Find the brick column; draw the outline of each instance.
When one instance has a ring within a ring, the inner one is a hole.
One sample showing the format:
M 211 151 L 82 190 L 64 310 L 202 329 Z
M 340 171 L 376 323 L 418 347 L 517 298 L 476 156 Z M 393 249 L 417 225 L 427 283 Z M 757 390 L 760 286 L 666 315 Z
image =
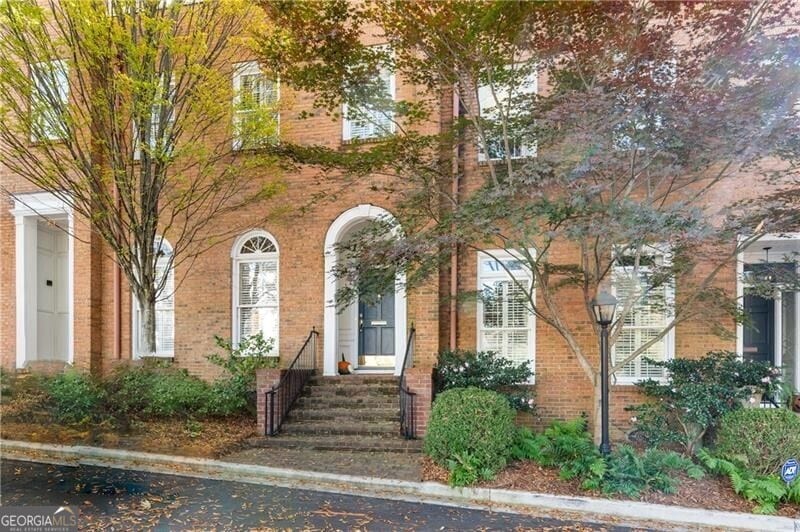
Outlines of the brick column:
M 410 391 L 415 393 L 414 406 L 414 413 L 416 433 L 416 437 L 420 438 L 424 437 L 426 433 L 432 405 L 433 383 L 433 370 L 429 367 L 413 367 L 406 369 L 405 374 L 406 384 Z
M 266 392 L 279 383 L 283 370 L 275 368 L 261 368 L 256 371 L 256 392 L 257 414 L 257 434 L 262 437 L 265 433 L 266 425 L 267 405 Z M 280 405 L 276 403 L 275 408 L 276 415 L 275 421 L 277 424 L 278 420 L 277 414 Z M 275 395 L 277 400 L 278 394 Z

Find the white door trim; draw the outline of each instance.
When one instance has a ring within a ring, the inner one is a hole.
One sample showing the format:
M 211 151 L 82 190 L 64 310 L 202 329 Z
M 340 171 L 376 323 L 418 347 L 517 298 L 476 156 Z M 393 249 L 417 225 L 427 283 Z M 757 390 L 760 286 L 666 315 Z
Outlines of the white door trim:
M 335 246 L 356 223 L 366 220 L 379 219 L 396 220 L 389 211 L 371 204 L 361 204 L 342 213 L 333 222 L 327 232 L 324 245 L 324 297 L 323 374 L 327 376 L 337 375 L 337 347 L 339 342 L 338 315 L 335 298 L 336 294 L 336 279 L 333 273 L 337 260 Z M 400 375 L 406 346 L 407 324 L 407 295 L 405 289 L 406 280 L 404 272 L 398 272 L 395 281 L 395 364 L 394 375 Z
M 783 351 L 782 344 L 783 328 L 792 325 L 784 323 L 783 316 L 782 293 L 778 290 L 774 298 L 774 323 L 775 347 L 774 360 L 776 366 L 781 366 L 783 361 Z M 800 387 L 800 293 L 795 291 L 795 351 L 794 355 L 795 365 L 793 369 L 795 386 Z M 744 279 L 745 251 L 743 250 L 737 255 L 736 270 L 736 292 L 740 310 L 744 312 L 744 292 L 747 284 Z M 800 244 L 800 233 L 787 233 L 783 234 L 767 234 L 757 240 L 752 245 L 778 241 L 793 240 Z M 743 343 L 744 325 L 739 321 L 736 326 L 736 352 L 739 358 L 743 358 L 744 347 Z M 745 238 L 739 237 L 739 243 Z M 795 392 L 800 392 L 799 387 Z
M 68 340 L 68 364 L 74 364 L 74 237 L 74 217 L 68 204 L 54 194 L 45 192 L 12 195 L 15 202 L 14 207 L 10 212 L 15 218 L 15 255 L 16 321 L 16 368 L 23 368 L 28 360 L 34 360 L 37 354 L 36 331 L 36 304 L 37 300 L 36 283 L 37 220 L 67 221 L 68 245 Z

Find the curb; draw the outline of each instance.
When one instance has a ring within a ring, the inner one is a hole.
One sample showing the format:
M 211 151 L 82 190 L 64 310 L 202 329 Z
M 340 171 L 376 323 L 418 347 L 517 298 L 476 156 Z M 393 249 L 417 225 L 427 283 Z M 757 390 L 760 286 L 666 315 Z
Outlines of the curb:
M 587 497 L 562 496 L 489 488 L 453 488 L 433 482 L 417 482 L 286 469 L 216 460 L 84 446 L 71 446 L 7 440 L 0 440 L 0 456 L 5 459 L 50 463 L 62 465 L 85 465 L 214 479 L 363 496 L 519 513 L 559 512 L 563 520 L 565 512 L 574 518 L 642 526 L 643 522 L 670 528 L 704 528 L 748 530 L 764 530 L 797 532 L 800 528 L 800 519 L 708 510 L 638 502 L 609 500 Z

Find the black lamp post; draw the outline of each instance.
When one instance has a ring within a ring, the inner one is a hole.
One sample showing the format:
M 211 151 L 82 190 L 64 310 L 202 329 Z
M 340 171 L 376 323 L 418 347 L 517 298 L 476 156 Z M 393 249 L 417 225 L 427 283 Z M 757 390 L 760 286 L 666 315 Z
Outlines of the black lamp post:
M 611 294 L 602 290 L 592 301 L 592 308 L 596 322 L 601 326 L 601 417 L 602 440 L 599 450 L 604 455 L 610 454 L 611 449 L 609 434 L 609 342 L 608 329 L 613 320 L 618 300 Z

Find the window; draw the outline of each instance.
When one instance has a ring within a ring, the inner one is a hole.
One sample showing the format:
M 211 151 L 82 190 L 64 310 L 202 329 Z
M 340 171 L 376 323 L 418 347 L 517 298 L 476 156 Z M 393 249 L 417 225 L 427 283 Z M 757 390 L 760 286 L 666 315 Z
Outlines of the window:
M 520 259 L 505 251 L 491 251 L 487 253 L 480 253 L 478 263 L 478 288 L 481 296 L 478 305 L 478 350 L 491 351 L 516 363 L 530 361 L 532 369 L 535 358 L 534 318 L 525 292 L 529 291 L 531 286 L 531 278 L 529 270 Z
M 666 130 L 663 116 L 659 109 L 666 95 L 675 84 L 677 69 L 675 61 L 666 61 L 659 63 L 647 61 L 642 65 L 631 65 L 624 69 L 618 68 L 613 71 L 614 77 L 623 82 L 622 89 L 630 91 L 627 95 L 624 91 L 617 96 L 618 110 L 624 119 L 614 126 L 613 146 L 617 151 L 642 150 L 649 146 L 662 144 L 664 140 L 662 137 Z M 638 81 L 634 76 L 639 76 Z
M 478 103 L 480 116 L 488 150 L 488 157 L 483 143 L 479 142 L 479 161 L 505 159 L 505 146 L 503 140 L 503 116 L 507 125 L 510 154 L 511 160 L 536 156 L 536 147 L 530 133 L 525 133 L 526 126 L 524 122 L 530 117 L 526 109 L 520 112 L 517 99 L 530 95 L 535 95 L 538 90 L 537 76 L 535 71 L 523 76 L 521 80 L 511 89 L 511 81 L 495 82 L 493 92 L 491 86 L 483 85 L 478 88 Z M 509 69 L 510 78 L 519 77 L 519 73 Z
M 154 244 L 154 248 L 158 256 L 156 267 L 156 287 L 160 284 L 166 274 L 166 279 L 162 290 L 155 304 L 156 356 L 172 357 L 174 353 L 174 286 L 173 249 L 167 240 L 157 236 Z M 135 356 L 150 355 L 150 353 L 143 353 L 143 333 L 141 317 L 138 302 L 133 298 L 134 309 L 133 313 L 134 319 L 133 329 L 134 349 Z
M 618 312 L 622 312 L 626 305 L 630 308 L 625 316 L 615 343 L 612 347 L 612 366 L 624 360 L 641 347 L 656 337 L 671 323 L 673 316 L 674 292 L 674 277 L 664 278 L 664 267 L 669 265 L 669 258 L 665 253 L 649 247 L 640 254 L 639 267 L 635 266 L 634 257 L 627 255 L 619 257 L 613 272 L 614 292 L 619 301 Z M 618 382 L 630 384 L 645 379 L 659 379 L 665 376 L 663 369 L 645 361 L 644 356 L 658 362 L 674 358 L 674 327 L 671 330 L 633 360 L 624 365 L 616 374 Z
M 279 259 L 278 250 L 274 237 L 263 231 L 254 231 L 239 238 L 233 250 L 233 338 L 235 342 L 257 333 L 261 333 L 265 339 L 273 339 L 274 343 L 272 354 L 278 356 L 279 322 Z
M 65 113 L 69 95 L 68 67 L 66 62 L 62 60 L 43 62 L 30 65 L 30 75 L 33 83 L 30 104 L 31 114 L 31 140 L 35 142 L 49 140 L 57 140 L 66 138 L 67 134 L 65 118 Z
M 383 95 L 366 94 L 364 98 L 374 100 L 361 106 L 343 105 L 343 140 L 371 139 L 384 137 L 393 134 L 395 130 L 394 111 L 386 102 L 381 102 L 381 99 L 388 99 L 394 101 L 396 96 L 395 77 L 394 73 L 390 68 L 383 66 L 378 73 L 377 83 L 382 88 Z
M 165 98 L 160 98 L 160 93 L 163 93 L 163 85 L 159 85 L 159 95 L 155 97 L 151 108 L 148 141 L 147 145 L 152 155 L 156 155 L 158 149 L 165 150 L 168 148 L 169 138 L 172 134 L 172 126 L 174 123 L 174 116 L 173 107 L 175 100 L 175 82 L 172 80 L 169 87 L 169 92 Z M 135 121 L 133 124 L 134 152 L 134 159 L 140 160 L 142 150 L 138 148 L 139 140 L 139 129 Z M 168 112 L 162 124 L 162 112 Z
M 251 148 L 263 141 L 273 142 L 277 136 L 280 117 L 277 107 L 279 96 L 279 82 L 268 79 L 264 76 L 257 61 L 235 64 L 233 78 L 234 102 L 234 115 L 233 120 L 235 149 Z

